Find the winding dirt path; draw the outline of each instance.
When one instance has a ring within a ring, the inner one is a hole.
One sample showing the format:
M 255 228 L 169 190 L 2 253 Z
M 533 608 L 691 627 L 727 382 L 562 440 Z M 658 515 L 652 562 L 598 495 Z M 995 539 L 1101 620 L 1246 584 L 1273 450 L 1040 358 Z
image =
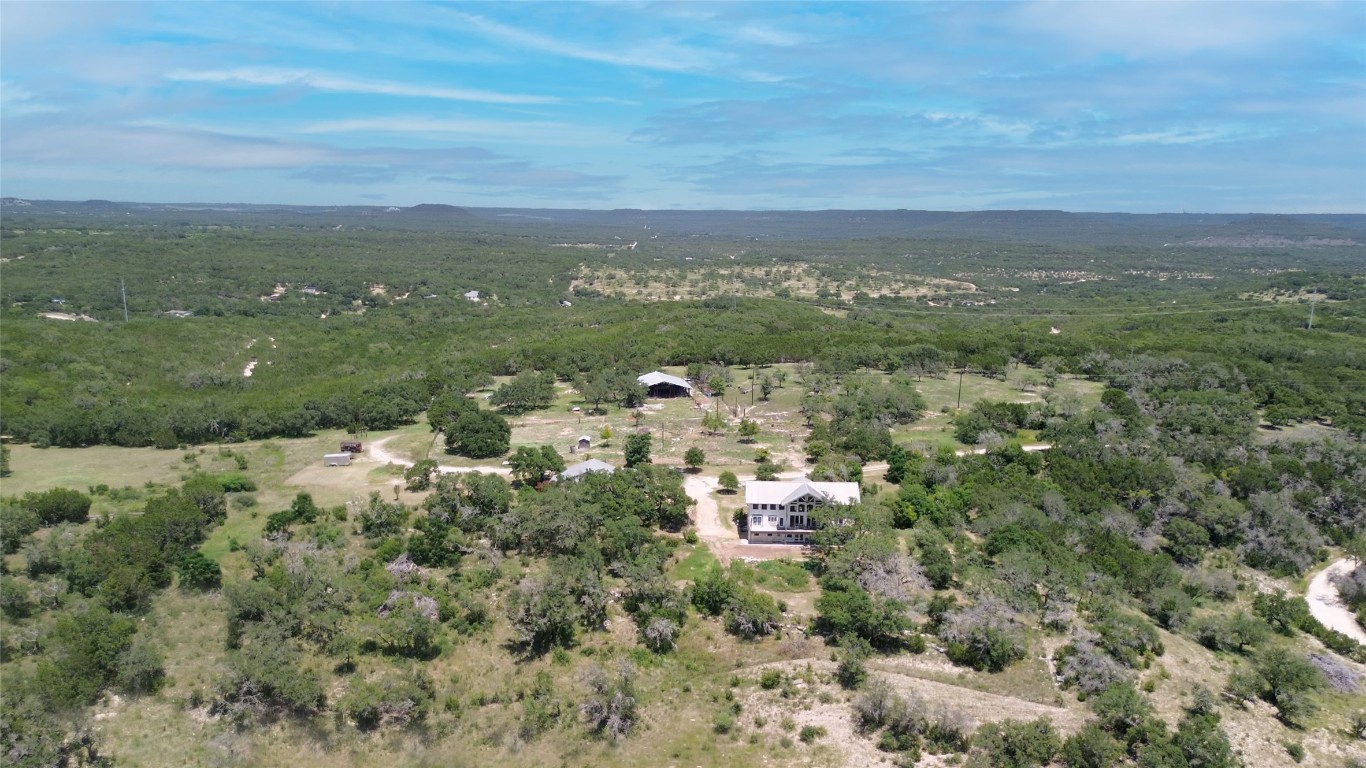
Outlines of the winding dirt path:
M 369 460 L 386 464 L 394 464 L 407 468 L 412 467 L 415 462 L 401 457 L 387 449 L 387 444 L 395 436 L 391 436 L 370 443 L 363 455 Z M 475 472 L 500 475 L 506 477 L 510 476 L 511 472 L 510 467 L 466 467 L 438 464 L 437 470 L 442 473 L 456 473 Z
M 1343 558 L 1331 564 L 1314 576 L 1308 587 L 1306 598 L 1311 614 L 1324 625 L 1351 637 L 1361 644 L 1366 645 L 1366 633 L 1358 623 L 1354 614 L 1341 603 L 1336 587 L 1331 580 L 1333 576 L 1350 571 L 1354 566 L 1351 558 Z

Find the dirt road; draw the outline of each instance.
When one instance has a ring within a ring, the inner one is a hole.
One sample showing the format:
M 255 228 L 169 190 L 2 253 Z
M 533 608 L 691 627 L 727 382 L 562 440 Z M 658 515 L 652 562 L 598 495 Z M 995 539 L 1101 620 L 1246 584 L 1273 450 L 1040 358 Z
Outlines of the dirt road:
M 393 437 L 388 437 L 371 443 L 364 454 L 370 460 L 383 464 L 395 464 L 405 468 L 412 467 L 415 462 L 399 456 L 388 450 L 386 445 Z M 510 476 L 511 469 L 507 467 L 462 467 L 450 465 L 438 464 L 438 471 L 442 473 L 452 473 L 475 472 L 500 475 L 506 477 Z
M 1343 633 L 1366 646 L 1366 633 L 1358 623 L 1354 614 L 1339 601 L 1338 590 L 1331 580 L 1334 575 L 1347 572 L 1355 566 L 1350 558 L 1343 558 L 1333 563 L 1315 575 L 1308 588 L 1306 598 L 1311 614 L 1324 625 Z

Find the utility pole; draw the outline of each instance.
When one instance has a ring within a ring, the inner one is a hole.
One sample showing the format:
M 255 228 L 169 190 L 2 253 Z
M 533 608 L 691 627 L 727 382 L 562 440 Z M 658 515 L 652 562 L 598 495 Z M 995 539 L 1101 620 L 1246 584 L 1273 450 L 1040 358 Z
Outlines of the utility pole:
M 1316 300 L 1312 297 L 1318 295 L 1316 293 L 1311 294 L 1310 303 L 1310 311 L 1308 325 L 1308 330 L 1312 330 L 1313 324 L 1314 312 Z
M 120 280 L 121 293 L 125 319 L 125 323 L 128 322 L 128 312 L 126 298 L 126 289 L 124 281 L 122 277 Z
M 966 368 L 960 368 L 960 376 L 958 384 L 957 404 L 955 409 L 961 409 L 961 399 L 963 379 Z

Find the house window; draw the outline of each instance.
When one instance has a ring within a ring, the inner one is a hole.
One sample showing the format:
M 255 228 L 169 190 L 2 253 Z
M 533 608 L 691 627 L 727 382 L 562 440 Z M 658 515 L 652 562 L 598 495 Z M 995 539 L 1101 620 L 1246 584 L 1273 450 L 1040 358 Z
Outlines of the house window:
M 790 524 L 795 527 L 803 525 L 805 519 L 801 516 L 793 516 L 790 520 Z
M 758 525 L 762 524 L 763 520 L 763 515 L 751 515 L 751 525 Z
M 774 515 L 770 515 L 767 520 L 771 523 L 777 523 L 778 521 L 778 516 Z

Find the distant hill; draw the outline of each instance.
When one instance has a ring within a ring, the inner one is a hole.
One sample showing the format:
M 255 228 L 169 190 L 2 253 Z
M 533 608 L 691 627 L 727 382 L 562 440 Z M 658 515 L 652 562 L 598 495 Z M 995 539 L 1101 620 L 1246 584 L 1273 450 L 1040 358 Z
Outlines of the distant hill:
M 718 210 L 566 209 L 467 207 L 428 202 L 404 208 L 388 206 L 299 206 L 248 204 L 167 204 L 115 202 L 95 200 L 81 202 L 32 200 L 6 197 L 0 203 L 8 220 L 49 217 L 77 220 L 83 218 L 131 221 L 130 217 L 173 224 L 346 229 L 397 229 L 499 232 L 560 237 L 569 235 L 643 240 L 658 236 L 719 238 L 742 240 L 838 240 L 892 238 L 993 241 L 1051 245 L 1084 245 L 1232 247 L 1361 247 L 1366 241 L 1366 214 L 1135 214 L 1047 210 L 951 211 L 893 210 L 751 211 Z
M 462 218 L 473 218 L 472 214 L 464 208 L 445 204 L 420 204 L 398 211 L 402 214 L 412 216 Z

